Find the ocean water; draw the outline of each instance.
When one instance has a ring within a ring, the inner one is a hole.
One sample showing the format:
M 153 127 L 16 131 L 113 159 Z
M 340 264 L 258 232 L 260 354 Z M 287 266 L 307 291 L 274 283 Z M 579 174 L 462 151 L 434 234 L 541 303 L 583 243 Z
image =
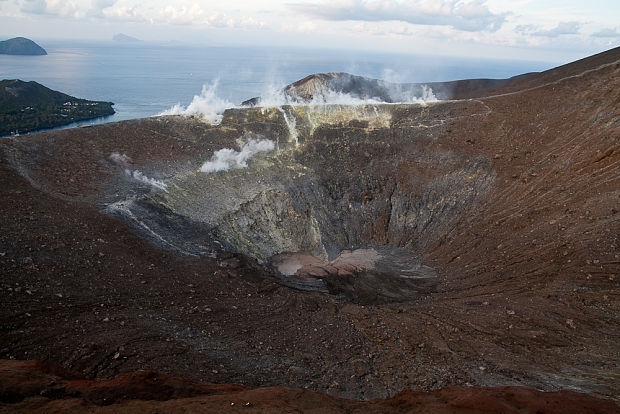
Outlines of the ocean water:
M 345 51 L 301 49 L 281 49 L 265 47 L 207 47 L 169 44 L 159 45 L 146 43 L 124 44 L 110 42 L 38 41 L 48 52 L 48 56 L 18 56 L 0 55 L 0 79 L 34 80 L 50 88 L 81 98 L 114 102 L 116 114 L 103 119 L 81 122 L 88 124 L 153 116 L 178 104 L 187 106 L 206 84 L 223 100 L 234 104 L 298 80 L 310 74 L 321 72 L 344 72 L 397 82 L 426 82 L 473 78 L 504 78 L 528 72 L 545 70 L 557 66 L 557 62 L 542 62 L 495 60 L 483 60 L 470 58 L 368 53 Z

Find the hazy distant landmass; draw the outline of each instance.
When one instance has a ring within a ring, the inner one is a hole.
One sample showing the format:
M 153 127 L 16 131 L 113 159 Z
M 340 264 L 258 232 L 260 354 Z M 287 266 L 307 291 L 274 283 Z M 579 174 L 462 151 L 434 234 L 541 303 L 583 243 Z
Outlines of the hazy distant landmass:
M 141 40 L 131 36 L 121 33 L 117 33 L 119 34 L 114 35 L 112 39 L 117 42 L 123 42 L 127 43 L 140 42 Z
M 47 55 L 47 51 L 33 41 L 29 39 L 22 37 L 17 37 L 4 41 L 0 41 L 0 54 L 19 55 Z
M 111 102 L 91 101 L 74 97 L 48 88 L 34 81 L 26 82 L 19 80 L 1 80 L 0 85 L 0 136 L 62 126 L 71 123 L 111 115 L 115 113 Z

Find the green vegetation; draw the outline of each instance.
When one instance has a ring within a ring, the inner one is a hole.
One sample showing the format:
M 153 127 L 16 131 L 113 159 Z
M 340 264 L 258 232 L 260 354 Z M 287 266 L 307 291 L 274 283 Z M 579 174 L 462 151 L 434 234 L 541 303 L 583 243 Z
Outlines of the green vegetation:
M 115 113 L 110 102 L 91 101 L 76 98 L 71 96 L 48 88 L 33 81 L 29 82 L 18 80 L 2 80 L 0 84 L 0 136 L 21 133 L 60 126 L 80 121 L 111 115 Z

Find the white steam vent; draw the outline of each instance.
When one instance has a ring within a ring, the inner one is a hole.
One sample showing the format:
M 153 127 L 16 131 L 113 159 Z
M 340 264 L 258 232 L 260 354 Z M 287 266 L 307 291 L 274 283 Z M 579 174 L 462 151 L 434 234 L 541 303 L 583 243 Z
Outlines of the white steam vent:
M 361 83 L 360 90 L 356 90 L 353 85 L 351 90 L 333 90 L 329 84 L 318 85 L 312 93 L 310 98 L 298 95 L 295 90 L 288 91 L 286 87 L 279 87 L 269 84 L 260 96 L 240 104 L 243 106 L 280 107 L 284 105 L 297 106 L 313 106 L 338 105 L 357 106 L 371 104 L 400 103 L 418 103 L 422 104 L 438 100 L 431 88 L 426 85 L 392 83 L 344 74 L 349 78 L 358 79 Z M 197 117 L 208 123 L 219 124 L 222 120 L 225 109 L 240 107 L 217 95 L 218 80 L 208 85 L 203 85 L 201 95 L 195 95 L 189 105 L 185 107 L 179 103 L 157 115 L 180 115 Z M 291 138 L 297 140 L 291 125 L 295 120 L 287 117 L 287 114 L 283 112 L 288 127 L 291 132 Z
M 131 158 L 125 154 L 121 154 L 117 152 L 114 152 L 110 154 L 109 159 L 116 164 L 120 166 L 127 166 L 130 162 L 131 164 Z
M 120 167 L 124 168 L 124 171 L 127 176 L 135 180 L 161 190 L 168 192 L 167 188 L 167 184 L 160 180 L 153 178 L 147 176 L 138 170 L 132 170 L 127 167 L 132 163 L 132 159 L 125 154 L 121 154 L 117 152 L 113 152 L 108 157 L 111 161 Z
M 152 178 L 145 175 L 139 170 L 132 170 L 126 169 L 125 172 L 127 175 L 135 180 L 151 186 L 164 191 L 167 192 L 167 185 L 163 181 Z
M 218 124 L 221 122 L 224 111 L 229 108 L 235 107 L 234 104 L 217 96 L 216 92 L 218 83 L 216 79 L 211 85 L 203 85 L 202 90 L 200 95 L 195 95 L 192 101 L 187 107 L 177 104 L 171 108 L 157 115 L 173 115 L 196 116 L 209 123 Z
M 248 167 L 247 162 L 252 156 L 260 152 L 268 152 L 274 150 L 275 144 L 273 141 L 265 139 L 259 140 L 255 139 L 251 139 L 242 145 L 240 151 L 228 148 L 220 149 L 214 153 L 211 160 L 204 163 L 199 171 L 208 173 L 222 171 L 227 171 L 231 169 L 246 168 Z

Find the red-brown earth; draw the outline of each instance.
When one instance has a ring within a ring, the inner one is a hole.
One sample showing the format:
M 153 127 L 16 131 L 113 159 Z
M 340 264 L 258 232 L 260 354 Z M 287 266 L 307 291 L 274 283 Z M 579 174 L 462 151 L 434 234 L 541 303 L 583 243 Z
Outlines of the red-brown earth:
M 470 412 L 515 414 L 526 413 L 549 414 L 612 414 L 620 411 L 615 403 L 570 391 L 543 392 L 523 387 L 494 387 L 480 388 L 452 386 L 429 392 L 404 391 L 391 398 L 362 402 L 328 396 L 311 390 L 274 387 L 253 389 L 238 385 L 222 385 L 207 383 L 198 383 L 149 371 L 129 373 L 112 380 L 102 381 L 90 380 L 77 373 L 37 361 L 14 361 L 2 360 L 0 364 L 0 412 L 15 413 L 116 413 L 120 412 L 143 413 L 297 413 L 301 412 L 332 413 L 423 413 L 442 414 Z
M 111 153 L 128 154 L 135 169 L 173 174 L 183 165 L 210 158 L 214 150 L 230 145 L 244 130 L 267 126 L 283 131 L 283 122 L 271 124 L 252 118 L 257 111 L 239 110 L 214 127 L 192 119 L 164 117 L 30 135 L 0 141 L 0 210 L 3 219 L 0 239 L 1 307 L 0 357 L 9 360 L 42 360 L 101 380 L 127 373 L 154 370 L 193 381 L 254 387 L 298 387 L 253 389 L 192 383 L 160 376 L 179 392 L 166 402 L 144 402 L 151 397 L 130 398 L 99 409 L 170 410 L 185 407 L 218 410 L 247 402 L 273 410 L 410 411 L 458 400 L 457 409 L 515 412 L 594 412 L 597 405 L 612 413 L 618 398 L 620 346 L 619 299 L 620 252 L 618 248 L 620 197 L 620 49 L 614 50 L 543 73 L 516 79 L 510 88 L 481 92 L 479 97 L 424 106 L 393 106 L 390 128 L 362 129 L 355 123 L 320 127 L 299 148 L 329 140 L 324 160 L 312 165 L 321 183 L 344 174 L 356 175 L 351 182 L 361 182 L 370 173 L 374 187 L 347 195 L 377 213 L 360 224 L 360 237 L 369 245 L 409 246 L 438 272 L 435 290 L 396 301 L 364 297 L 300 291 L 281 285 L 273 270 L 240 253 L 218 253 L 217 258 L 187 256 L 153 243 L 125 221 L 101 211 L 114 196 L 115 185 L 124 191 L 116 168 L 107 161 Z M 485 160 L 492 183 L 462 214 L 429 232 L 428 239 L 411 241 L 408 234 L 393 231 L 393 207 L 378 205 L 394 187 L 420 191 L 411 182 L 411 175 L 430 182 L 448 168 L 433 155 L 450 153 L 465 172 L 470 161 Z M 13 394 L 27 398 L 18 403 L 3 399 L 2 410 L 86 409 L 104 383 L 74 382 L 79 395 L 32 395 L 55 374 L 62 385 L 74 381 L 65 373 L 37 363 L 5 361 L 2 366 L 2 388 L 25 384 Z M 395 153 L 363 143 L 339 154 L 338 140 L 358 135 L 386 139 Z M 137 373 L 114 380 L 128 388 L 145 386 L 150 374 Z M 428 154 L 428 163 L 406 158 L 411 144 L 418 154 Z M 572 390 L 548 394 L 521 388 L 474 388 L 470 387 L 525 386 L 547 391 Z M 333 397 L 364 399 L 393 397 L 384 401 L 356 402 Z M 367 160 L 383 156 L 389 161 L 376 166 Z M 40 377 L 39 386 L 32 385 L 24 377 Z

